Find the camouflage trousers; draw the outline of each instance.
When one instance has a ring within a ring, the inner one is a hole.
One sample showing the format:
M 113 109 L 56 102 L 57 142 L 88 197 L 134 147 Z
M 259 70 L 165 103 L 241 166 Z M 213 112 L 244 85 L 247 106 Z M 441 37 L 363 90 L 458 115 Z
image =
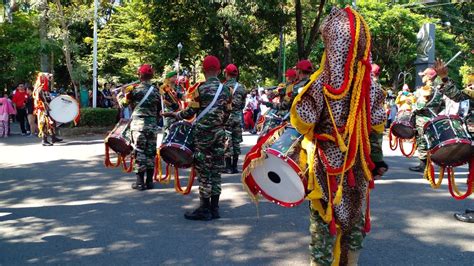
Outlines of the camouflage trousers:
M 417 146 L 418 156 L 420 160 L 425 160 L 427 157 L 427 144 L 423 131 L 425 124 L 432 118 L 427 116 L 416 115 L 415 117 L 416 137 L 416 142 Z
M 329 229 L 329 224 L 324 222 L 317 211 L 312 209 L 310 205 L 310 228 L 311 239 L 309 247 L 311 259 L 311 261 L 319 265 L 331 265 L 333 261 L 333 250 L 336 243 L 336 236 L 331 235 Z M 349 250 L 357 251 L 363 248 L 363 241 L 365 237 L 365 233 L 363 232 L 364 222 L 364 218 L 362 214 L 361 216 L 349 235 L 343 235 L 340 241 L 346 240 L 349 246 Z
M 220 173 L 222 169 L 224 154 L 224 148 L 225 132 L 223 128 L 218 128 L 210 130 L 200 130 L 199 128 L 195 128 L 193 132 L 194 148 L 194 158 L 195 168 L 199 183 L 199 193 L 201 198 L 209 198 L 214 195 L 221 195 L 221 177 Z
M 131 131 L 132 141 L 134 148 L 135 157 L 134 164 L 134 169 L 135 173 L 143 172 L 149 169 L 154 169 L 154 164 L 156 153 L 156 136 L 157 132 L 156 118 L 152 117 L 146 117 L 144 118 L 133 118 L 131 125 Z
M 241 154 L 240 143 L 243 141 L 242 136 L 241 120 L 240 117 L 236 118 L 230 116 L 226 126 L 226 133 L 225 150 L 224 152 L 226 157 L 228 158 L 233 156 L 237 156 Z

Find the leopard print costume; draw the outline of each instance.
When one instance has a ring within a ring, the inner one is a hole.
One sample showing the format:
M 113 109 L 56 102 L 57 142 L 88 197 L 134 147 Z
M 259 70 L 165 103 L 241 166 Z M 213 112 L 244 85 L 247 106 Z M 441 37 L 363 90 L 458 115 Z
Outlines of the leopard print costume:
M 333 134 L 333 124 L 324 97 L 323 84 L 327 84 L 335 88 L 339 88 L 343 85 L 345 76 L 345 66 L 349 51 L 352 38 L 350 32 L 350 22 L 347 12 L 343 9 L 333 8 L 322 24 L 320 29 L 326 51 L 326 59 L 324 68 L 321 74 L 301 96 L 300 100 L 294 104 L 292 112 L 295 110 L 300 119 L 306 123 L 315 124 L 314 135 Z M 334 216 L 342 231 L 340 264 L 346 264 L 349 247 L 349 236 L 351 232 L 360 222 L 363 216 L 363 207 L 366 196 L 368 182 L 364 176 L 359 153 L 355 156 L 355 162 L 352 169 L 355 179 L 355 186 L 349 186 L 346 172 L 343 183 L 343 191 L 341 203 L 334 206 Z M 385 115 L 383 107 L 384 95 L 379 84 L 372 81 L 370 89 L 371 125 L 377 125 L 384 123 Z M 328 99 L 329 105 L 337 127 L 342 128 L 347 124 L 349 115 L 353 86 L 347 95 L 338 100 Z M 328 165 L 333 168 L 341 167 L 344 162 L 344 154 L 336 142 L 330 141 L 318 141 L 318 147 L 326 156 Z M 320 156 L 316 156 L 313 162 L 318 184 L 323 188 L 322 206 L 327 206 L 329 199 L 327 177 L 327 169 Z M 356 62 L 363 59 L 365 48 L 369 45 L 365 36 L 367 28 L 361 27 L 358 42 Z M 354 64 L 354 73 L 357 73 L 357 64 Z M 339 174 L 336 178 L 338 185 L 341 177 Z M 321 264 L 326 264 L 320 261 L 315 261 Z

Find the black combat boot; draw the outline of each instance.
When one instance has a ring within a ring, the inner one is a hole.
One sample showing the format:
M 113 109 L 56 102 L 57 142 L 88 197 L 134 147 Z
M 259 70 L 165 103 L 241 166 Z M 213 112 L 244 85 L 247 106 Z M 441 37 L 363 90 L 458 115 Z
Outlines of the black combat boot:
M 219 199 L 220 195 L 213 195 L 212 197 L 211 195 L 210 212 L 211 210 L 212 219 L 218 219 L 220 218 L 219 209 Z
M 233 173 L 232 168 L 231 162 L 231 158 L 230 157 L 226 157 L 225 160 L 225 168 L 224 173 L 231 174 Z
M 238 168 L 237 169 L 238 165 L 238 161 L 239 159 L 238 155 L 234 155 L 232 163 L 232 173 L 235 174 L 235 173 L 239 173 Z
M 49 142 L 48 143 L 47 136 L 45 135 L 43 135 L 42 141 L 42 145 L 45 146 L 52 146 L 53 144 Z
M 154 187 L 153 179 L 154 173 L 154 169 L 147 169 L 146 172 L 146 180 L 145 185 L 146 189 L 153 189 Z
M 420 164 L 418 166 L 410 167 L 409 168 L 410 171 L 420 172 L 424 172 L 425 170 L 427 160 L 425 159 L 421 160 L 420 159 Z
M 136 182 L 131 185 L 132 189 L 136 189 L 137 190 L 142 191 L 146 189 L 144 182 L 144 178 L 145 172 L 140 172 L 136 174 Z
M 204 198 L 200 197 L 200 205 L 197 209 L 192 212 L 186 212 L 184 215 L 185 219 L 192 220 L 199 220 L 208 221 L 212 219 L 212 215 L 210 209 L 210 198 Z

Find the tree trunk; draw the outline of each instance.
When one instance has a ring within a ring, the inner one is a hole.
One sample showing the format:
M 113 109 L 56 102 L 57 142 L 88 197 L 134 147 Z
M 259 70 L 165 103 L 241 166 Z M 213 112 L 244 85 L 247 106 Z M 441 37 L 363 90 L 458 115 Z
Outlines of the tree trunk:
M 304 59 L 304 42 L 303 29 L 302 16 L 302 12 L 301 1 L 299 0 L 295 0 L 295 6 L 296 24 L 297 44 L 298 59 Z
M 308 58 L 316 41 L 319 34 L 319 29 L 323 11 L 323 9 L 326 3 L 326 0 L 320 0 L 319 6 L 318 9 L 318 14 L 313 23 L 312 27 L 310 31 L 309 36 L 304 52 L 303 56 L 304 58 Z
M 49 72 L 49 60 L 47 50 L 47 46 L 48 20 L 48 5 L 47 0 L 39 0 L 38 8 L 39 14 L 40 12 L 39 19 L 40 19 L 39 24 L 39 33 L 41 50 L 40 51 L 40 62 L 41 72 Z
M 223 63 L 225 67 L 228 64 L 232 63 L 232 55 L 231 50 L 232 36 L 229 25 L 227 22 L 224 22 L 223 35 L 222 33 L 224 45 L 224 58 Z
M 69 37 L 68 33 L 69 31 L 65 20 L 61 2 L 59 1 L 61 0 L 55 0 L 56 5 L 57 5 L 60 17 L 59 19 L 60 21 L 63 33 L 63 51 L 65 56 L 66 64 L 70 78 L 74 88 L 75 96 L 77 99 L 79 95 L 78 92 L 78 87 L 76 82 L 73 76 L 73 66 L 71 58 L 71 47 L 69 41 Z

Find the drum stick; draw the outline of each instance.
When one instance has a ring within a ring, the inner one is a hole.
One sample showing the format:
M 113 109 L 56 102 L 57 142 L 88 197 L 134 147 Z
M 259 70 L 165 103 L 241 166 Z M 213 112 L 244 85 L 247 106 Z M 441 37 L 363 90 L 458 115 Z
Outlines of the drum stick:
M 160 95 L 161 103 L 161 111 L 164 112 L 165 112 L 164 104 L 164 100 L 163 95 Z
M 130 83 L 129 83 L 113 89 L 111 90 L 114 92 L 121 89 L 137 83 L 139 83 L 139 81 L 135 81 Z
M 446 66 L 447 66 L 455 59 L 463 52 L 461 51 L 460 51 L 450 59 L 445 65 Z

